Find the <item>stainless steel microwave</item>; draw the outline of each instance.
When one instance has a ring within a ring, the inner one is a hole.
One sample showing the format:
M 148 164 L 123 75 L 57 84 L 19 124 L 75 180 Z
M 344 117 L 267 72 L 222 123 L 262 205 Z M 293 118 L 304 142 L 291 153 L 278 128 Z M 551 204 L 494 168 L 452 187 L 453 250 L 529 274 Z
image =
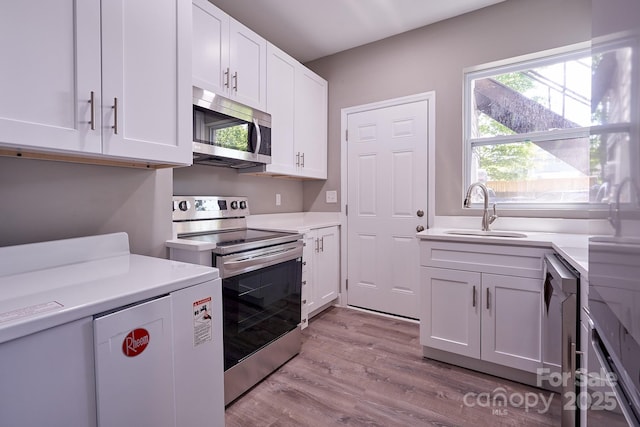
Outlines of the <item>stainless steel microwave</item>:
M 204 164 L 216 166 L 224 166 L 238 169 L 263 167 L 271 162 L 271 116 L 267 113 L 257 110 L 211 92 L 197 87 L 193 87 L 193 159 L 195 164 Z

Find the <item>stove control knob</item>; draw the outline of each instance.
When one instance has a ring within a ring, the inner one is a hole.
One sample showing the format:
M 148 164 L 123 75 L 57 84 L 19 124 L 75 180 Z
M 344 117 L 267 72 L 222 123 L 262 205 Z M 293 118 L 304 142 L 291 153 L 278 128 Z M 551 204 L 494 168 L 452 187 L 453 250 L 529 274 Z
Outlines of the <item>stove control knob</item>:
M 185 211 L 189 210 L 191 206 L 189 201 L 180 201 L 178 205 L 178 206 L 181 211 Z
M 238 202 L 236 201 L 232 201 L 230 207 L 231 205 L 231 208 L 235 210 L 236 209 L 238 209 Z
M 247 202 L 245 201 L 240 201 L 240 209 L 246 209 L 247 207 Z

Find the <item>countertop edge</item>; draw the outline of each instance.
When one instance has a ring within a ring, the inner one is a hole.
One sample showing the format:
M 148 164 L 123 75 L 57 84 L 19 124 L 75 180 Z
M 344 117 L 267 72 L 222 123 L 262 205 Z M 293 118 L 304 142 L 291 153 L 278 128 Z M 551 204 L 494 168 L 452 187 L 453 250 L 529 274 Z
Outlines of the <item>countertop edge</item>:
M 10 321 L 3 325 L 0 322 L 0 344 L 84 318 L 94 316 L 122 307 L 167 294 L 178 290 L 188 288 L 220 277 L 217 269 L 158 258 L 132 254 L 121 257 L 132 259 L 138 258 L 151 259 L 151 263 L 158 262 L 178 264 L 184 264 L 188 271 L 180 275 L 181 277 L 153 286 L 137 289 L 133 289 L 128 293 L 112 295 L 114 297 L 68 306 L 63 306 L 59 309 L 49 311 L 45 313 L 28 316 L 16 321 Z

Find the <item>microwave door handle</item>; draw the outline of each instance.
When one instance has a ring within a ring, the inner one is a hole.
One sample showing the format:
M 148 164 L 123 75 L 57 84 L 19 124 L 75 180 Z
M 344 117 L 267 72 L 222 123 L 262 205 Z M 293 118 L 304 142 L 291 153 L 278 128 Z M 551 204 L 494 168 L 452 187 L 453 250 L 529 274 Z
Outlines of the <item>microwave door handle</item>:
M 257 142 L 256 147 L 254 153 L 257 155 L 259 152 L 261 144 L 261 134 L 260 127 L 256 119 L 253 119 L 253 122 L 255 127 L 257 138 Z

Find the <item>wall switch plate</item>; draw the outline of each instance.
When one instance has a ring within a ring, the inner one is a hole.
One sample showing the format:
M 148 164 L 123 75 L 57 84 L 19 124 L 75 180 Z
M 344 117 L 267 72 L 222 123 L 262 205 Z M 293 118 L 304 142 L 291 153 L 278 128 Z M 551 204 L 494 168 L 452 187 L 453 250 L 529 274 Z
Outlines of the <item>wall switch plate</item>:
M 337 203 L 337 191 L 335 190 L 329 190 L 331 191 L 326 191 L 326 203 Z
M 280 206 L 281 204 L 281 194 L 277 193 L 276 195 L 276 199 L 275 200 L 276 206 Z

